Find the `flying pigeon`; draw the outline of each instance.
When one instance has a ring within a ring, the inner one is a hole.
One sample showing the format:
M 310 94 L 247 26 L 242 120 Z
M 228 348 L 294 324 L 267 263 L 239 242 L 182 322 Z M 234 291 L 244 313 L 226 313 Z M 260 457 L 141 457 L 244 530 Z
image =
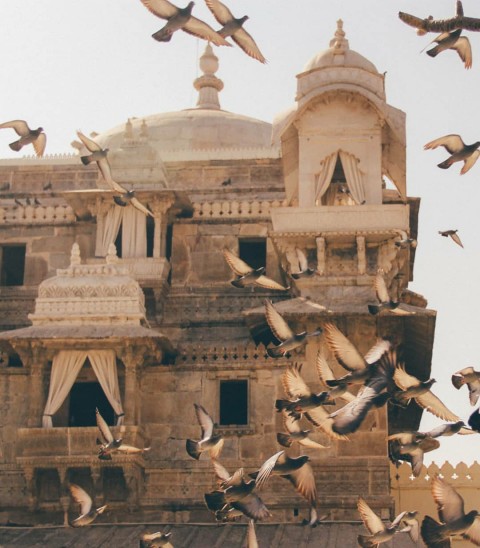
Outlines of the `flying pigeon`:
M 359 545 L 364 548 L 376 548 L 382 543 L 387 542 L 392 539 L 395 534 L 399 532 L 400 525 L 407 512 L 405 511 L 399 514 L 390 525 L 386 525 L 381 519 L 370 507 L 362 497 L 359 497 L 357 503 L 357 507 L 365 527 L 369 531 L 370 535 L 358 535 L 358 541 Z
M 463 29 L 458 29 L 454 31 L 442 33 L 433 40 L 438 45 L 427 51 L 427 55 L 431 57 L 435 57 L 443 51 L 450 49 L 457 51 L 458 54 L 464 63 L 466 69 L 470 69 L 472 66 L 472 53 L 470 41 L 467 37 L 461 37 L 460 35 Z
M 213 435 L 214 429 L 214 424 L 212 419 L 203 406 L 195 403 L 194 406 L 197 419 L 201 427 L 202 435 L 201 440 L 197 441 L 189 439 L 186 440 L 186 449 L 188 454 L 193 458 L 198 460 L 202 452 L 208 451 L 212 459 L 218 458 L 223 447 L 224 441 L 222 435 Z
M 467 367 L 453 374 L 451 380 L 453 385 L 456 389 L 460 389 L 463 385 L 467 385 L 469 393 L 470 405 L 475 406 L 480 396 L 480 372 L 476 371 L 473 367 Z
M 445 237 L 449 237 L 462 248 L 464 247 L 462 242 L 460 238 L 457 234 L 458 230 L 448 230 L 444 231 L 440 231 L 438 232 L 441 236 Z
M 95 520 L 97 516 L 103 513 L 107 506 L 105 505 L 96 509 L 92 509 L 92 500 L 85 490 L 75 484 L 70 484 L 69 487 L 72 497 L 76 503 L 80 504 L 80 515 L 70 523 L 74 527 L 79 527 L 89 525 Z
M 348 384 L 346 383 L 341 383 L 331 389 L 331 381 L 335 381 L 337 380 L 333 373 L 332 369 L 330 367 L 326 358 L 321 350 L 317 351 L 316 368 L 320 381 L 329 391 L 329 396 L 333 398 L 340 398 L 348 402 L 356 398 L 352 393 L 348 392 L 347 388 Z
M 34 130 L 30 129 L 26 121 L 22 120 L 14 120 L 0 124 L 0 129 L 5 128 L 12 128 L 20 137 L 20 139 L 9 144 L 9 147 L 13 150 L 17 152 L 21 150 L 23 146 L 30 144 L 34 146 L 35 153 L 37 157 L 42 157 L 44 153 L 46 145 L 46 136 L 42 127 L 39 127 Z
M 230 37 L 246 54 L 262 63 L 267 63 L 265 59 L 251 35 L 243 28 L 243 24 L 248 20 L 248 16 L 244 16 L 240 18 L 235 18 L 227 6 L 218 0 L 205 0 L 206 4 L 219 24 L 224 25 L 217 33 L 224 38 Z
M 441 523 L 439 523 L 427 515 L 422 522 L 421 529 L 421 536 L 425 543 L 428 547 L 439 546 L 447 546 L 450 544 L 440 544 L 449 540 L 451 535 L 460 535 L 469 540 L 475 545 L 480 546 L 480 516 L 478 510 L 472 510 L 466 514 L 464 511 L 464 500 L 453 487 L 438 476 L 436 476 L 432 479 L 431 486 L 433 499 L 437 506 L 438 515 Z
M 167 20 L 167 24 L 161 29 L 151 36 L 156 40 L 162 42 L 166 42 L 170 41 L 174 32 L 180 29 L 187 33 L 210 42 L 218 46 L 222 45 L 231 46 L 225 39 L 206 23 L 191 15 L 194 4 L 191 0 L 185 8 L 180 8 L 171 3 L 167 0 L 141 0 L 144 5 L 151 13 L 160 18 Z
M 395 246 L 402 249 L 405 249 L 409 247 L 416 248 L 417 246 L 417 240 L 416 240 L 412 238 L 403 238 L 405 239 L 395 240 Z
M 455 162 L 463 161 L 464 163 L 460 173 L 462 175 L 468 172 L 473 166 L 480 155 L 480 151 L 478 149 L 480 146 L 480 141 L 474 143 L 470 145 L 466 145 L 458 134 L 449 134 L 431 141 L 424 146 L 424 150 L 434 149 L 442 145 L 451 155 L 448 159 L 437 165 L 443 169 L 447 169 Z
M 309 268 L 307 258 L 304 252 L 300 248 L 296 247 L 295 251 L 297 262 L 295 271 L 290 271 L 290 275 L 293 279 L 297 280 L 303 277 L 310 277 L 315 273 L 315 269 Z
M 280 445 L 289 448 L 295 443 L 306 448 L 317 449 L 326 449 L 327 447 L 313 440 L 309 436 L 312 430 L 302 430 L 297 419 L 293 418 L 290 414 L 283 410 L 283 420 L 285 428 L 289 434 L 281 433 L 277 433 L 277 440 Z
M 271 516 L 271 514 L 260 497 L 254 491 L 239 500 L 229 503 L 225 503 L 222 491 L 214 491 L 203 496 L 207 507 L 210 511 L 214 513 L 216 520 L 222 522 L 232 521 L 238 517 L 244 515 L 251 519 L 258 521 L 266 519 Z
M 389 442 L 389 455 L 392 462 L 398 465 L 399 461 L 405 461 L 410 463 L 413 475 L 417 478 L 422 470 L 424 453 L 432 451 L 436 449 L 440 446 L 440 442 L 432 437 L 420 432 L 401 432 L 396 434 L 391 435 L 387 438 Z
M 456 8 L 456 16 L 448 19 L 435 19 L 431 16 L 427 18 L 423 19 L 417 17 L 403 12 L 399 12 L 399 18 L 407 24 L 418 29 L 417 32 L 418 35 L 423 35 L 429 32 L 450 32 L 458 29 L 462 29 L 472 31 L 480 31 L 480 19 L 471 17 L 465 17 L 464 15 L 463 6 L 460 0 L 457 0 Z
M 170 537 L 172 536 L 172 532 L 157 532 L 153 533 L 145 533 L 141 535 L 140 540 L 140 548 L 158 548 L 162 547 L 167 548 L 173 548 L 173 545 L 169 541 Z
M 137 209 L 143 213 L 148 216 L 154 217 L 153 213 L 136 198 L 134 190 L 126 190 L 125 188 L 123 194 L 120 196 L 113 196 L 113 199 L 116 204 L 122 207 L 126 207 L 129 203 L 130 204 Z
M 224 247 L 223 254 L 225 259 L 229 267 L 234 273 L 236 277 L 231 283 L 234 287 L 243 288 L 249 285 L 256 285 L 268 289 L 283 291 L 287 291 L 290 287 L 285 287 L 264 275 L 265 267 L 254 269 L 233 253 L 228 249 Z
M 368 304 L 368 309 L 371 315 L 375 315 L 383 310 L 392 310 L 398 307 L 399 303 L 392 300 L 389 295 L 384 276 L 384 272 L 383 269 L 378 269 L 377 273 L 374 280 L 374 286 L 379 304 Z
M 285 356 L 285 354 L 306 344 L 308 338 L 318 336 L 324 331 L 319 327 L 314 331 L 310 333 L 306 331 L 298 333 L 294 333 L 289 326 L 270 301 L 266 298 L 265 303 L 265 314 L 267 322 L 274 335 L 281 343 L 277 346 L 267 348 L 267 352 L 270 357 L 277 358 Z

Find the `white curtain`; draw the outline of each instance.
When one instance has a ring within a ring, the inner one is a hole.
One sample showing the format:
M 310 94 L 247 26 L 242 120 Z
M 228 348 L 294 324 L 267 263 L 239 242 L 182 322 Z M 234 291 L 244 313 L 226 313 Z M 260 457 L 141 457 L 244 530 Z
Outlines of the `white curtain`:
M 146 215 L 134 207 L 130 205 L 123 208 L 122 240 L 122 257 L 126 258 L 139 257 L 146 257 L 147 252 L 146 243 Z
M 86 351 L 60 351 L 54 357 L 52 365 L 48 399 L 43 413 L 42 424 L 43 428 L 53 428 L 52 417 L 58 410 L 64 401 L 70 391 L 87 356 Z
M 105 394 L 117 417 L 117 425 L 123 424 L 124 415 L 120 395 L 118 380 L 115 351 L 113 350 L 90 350 L 87 354 L 94 372 Z
M 112 205 L 108 211 L 104 219 L 102 241 L 100 250 L 96 250 L 96 255 L 101 256 L 107 256 L 109 245 L 115 242 L 117 237 L 124 213 L 124 208 L 120 207 L 116 205 Z
M 315 204 L 320 205 L 320 200 L 327 190 L 330 184 L 334 171 L 336 163 L 337 157 L 337 152 L 335 152 L 321 161 L 321 168 L 319 172 L 315 175 Z
M 345 175 L 348 188 L 352 197 L 357 204 L 363 204 L 365 201 L 365 190 L 364 186 L 363 175 L 358 166 L 359 160 L 353 155 L 344 151 L 340 150 L 339 153 Z

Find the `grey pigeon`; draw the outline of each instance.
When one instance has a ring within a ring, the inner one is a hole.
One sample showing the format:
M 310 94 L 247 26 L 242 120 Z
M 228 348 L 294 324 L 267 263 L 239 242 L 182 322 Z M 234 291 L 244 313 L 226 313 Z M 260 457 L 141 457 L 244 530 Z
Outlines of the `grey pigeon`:
M 128 190 L 124 189 L 123 195 L 122 193 L 121 196 L 113 196 L 113 199 L 116 204 L 122 207 L 125 207 L 130 204 L 137 209 L 143 213 L 147 216 L 154 217 L 153 213 L 136 198 L 134 190 Z
M 457 233 L 458 233 L 458 230 L 456 230 L 450 229 L 452 230 L 440 231 L 439 230 L 439 234 L 444 237 L 449 237 L 458 245 L 463 248 L 464 247 L 462 242 L 460 238 Z
M 214 459 L 218 458 L 223 447 L 224 441 L 222 435 L 214 435 L 214 424 L 212 419 L 203 406 L 195 403 L 194 406 L 197 419 L 201 427 L 202 438 L 198 441 L 187 439 L 186 444 L 187 453 L 193 458 L 198 460 L 202 452 L 208 451 L 211 458 Z
M 70 492 L 74 501 L 80 504 L 80 515 L 70 523 L 74 527 L 79 527 L 91 524 L 97 517 L 99 515 L 103 513 L 107 506 L 105 505 L 96 509 L 92 509 L 92 500 L 85 490 L 75 484 L 70 484 L 69 487 Z
M 370 535 L 358 535 L 358 541 L 359 545 L 364 548 L 375 548 L 379 546 L 379 544 L 390 541 L 397 532 L 398 534 L 402 519 L 408 513 L 405 511 L 400 513 L 390 525 L 385 524 L 378 515 L 374 512 L 363 498 L 359 496 L 357 503 L 357 508 L 366 529 L 369 531 Z
M 319 327 L 311 333 L 305 331 L 298 333 L 294 333 L 286 322 L 270 301 L 266 298 L 265 303 L 265 314 L 267 322 L 274 335 L 281 343 L 274 347 L 268 347 L 267 352 L 270 357 L 278 358 L 284 356 L 290 351 L 294 350 L 301 347 L 306 344 L 308 338 L 318 336 L 324 331 Z
M 173 546 L 169 540 L 172 535 L 172 532 L 156 532 L 154 533 L 145 533 L 141 535 L 140 540 L 140 548 L 158 548 L 162 547 L 167 548 L 173 548 Z
M 422 522 L 421 529 L 421 535 L 423 540 L 428 547 L 447 546 L 450 544 L 440 544 L 449 540 L 452 535 L 460 535 L 477 546 L 480 546 L 480 518 L 478 510 L 472 510 L 466 514 L 464 510 L 464 500 L 452 486 L 438 476 L 436 476 L 432 479 L 431 486 L 433 499 L 436 504 L 439 518 L 441 523 L 439 523 L 427 515 Z
M 443 169 L 447 169 L 455 162 L 463 161 L 464 163 L 460 173 L 462 175 L 468 172 L 473 166 L 480 155 L 480 151 L 478 149 L 480 146 L 480 141 L 474 143 L 470 145 L 466 145 L 458 134 L 449 134 L 429 142 L 424 147 L 425 150 L 435 149 L 439 146 L 443 146 L 451 155 L 448 159 L 437 165 Z
M 218 46 L 222 45 L 231 46 L 225 39 L 206 23 L 192 16 L 192 10 L 195 2 L 191 1 L 185 8 L 180 8 L 171 3 L 167 0 L 142 0 L 143 4 L 151 13 L 160 18 L 167 20 L 167 24 L 161 29 L 151 36 L 156 40 L 162 42 L 167 42 L 171 40 L 173 33 L 178 30 L 182 30 L 187 33 L 210 42 Z
M 451 49 L 456 51 L 464 63 L 466 69 L 470 69 L 472 66 L 472 52 L 469 38 L 460 36 L 462 29 L 458 29 L 454 31 L 442 33 L 432 41 L 437 43 L 438 45 L 427 51 L 428 56 L 435 57 L 444 50 Z
M 476 404 L 480 396 L 480 372 L 473 369 L 473 367 L 467 367 L 453 374 L 451 380 L 453 385 L 456 389 L 460 389 L 465 383 L 468 387 L 470 403 L 472 406 Z
M 436 449 L 440 446 L 440 442 L 432 437 L 420 432 L 399 432 L 388 437 L 389 445 L 389 456 L 392 462 L 398 466 L 400 461 L 408 462 L 411 465 L 413 476 L 418 477 L 422 469 L 424 457 L 424 453 L 432 451 Z
M 377 273 L 374 280 L 374 286 L 376 294 L 379 304 L 368 304 L 368 309 L 371 315 L 375 315 L 384 310 L 392 310 L 398 307 L 399 303 L 392 300 L 389 295 L 384 276 L 384 272 L 383 269 L 378 269 Z
M 34 148 L 36 156 L 39 157 L 43 156 L 46 145 L 46 136 L 42 127 L 33 130 L 29 128 L 27 122 L 23 120 L 14 120 L 0 124 L 0 129 L 5 128 L 12 128 L 20 137 L 20 139 L 9 144 L 10 149 L 19 152 L 24 145 L 32 144 Z
M 285 428 L 288 433 L 277 433 L 277 440 L 279 444 L 285 447 L 290 447 L 295 443 L 301 446 L 313 449 L 326 449 L 327 447 L 309 438 L 311 430 L 302 430 L 298 420 L 294 418 L 287 412 L 283 410 L 283 420 Z
M 479 409 L 476 409 L 470 416 L 468 420 L 468 423 L 471 428 L 476 432 L 480 433 L 480 414 Z
M 227 6 L 218 0 L 205 0 L 205 2 L 219 24 L 224 26 L 217 32 L 223 37 L 230 37 L 246 54 L 262 63 L 267 63 L 265 59 L 251 35 L 243 28 L 243 24 L 248 20 L 248 16 L 244 16 L 240 18 L 235 18 Z
M 416 240 L 412 238 L 402 238 L 404 239 L 396 240 L 395 242 L 395 246 L 399 248 L 404 249 L 409 248 L 407 247 L 416 248 L 417 246 L 417 240 Z
M 402 21 L 411 26 L 417 28 L 417 34 L 421 36 L 429 32 L 450 32 L 458 29 L 462 29 L 472 31 L 480 31 L 480 19 L 471 17 L 465 17 L 464 14 L 462 2 L 457 0 L 456 7 L 456 16 L 448 19 L 434 19 L 431 15 L 427 18 L 423 19 L 403 12 L 399 12 L 399 17 Z
M 296 247 L 295 252 L 297 260 L 296 268 L 294 272 L 290 272 L 290 276 L 295 280 L 299 279 L 303 277 L 311 277 L 315 273 L 315 269 L 309 267 L 307 258 L 304 252 L 300 248 Z

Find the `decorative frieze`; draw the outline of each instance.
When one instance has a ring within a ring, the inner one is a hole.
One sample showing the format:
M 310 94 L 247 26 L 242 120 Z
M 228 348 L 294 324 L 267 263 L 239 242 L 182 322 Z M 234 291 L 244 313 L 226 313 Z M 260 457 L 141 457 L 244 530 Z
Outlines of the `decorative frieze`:
M 4 205 L 0 206 L 0 225 L 30 224 L 43 224 L 47 225 L 58 224 L 73 223 L 76 219 L 73 209 L 68 205 L 50 205 L 46 206 L 38 205 L 28 205 L 24 206 L 18 205 Z
M 227 200 L 224 201 L 194 202 L 194 213 L 193 218 L 198 219 L 245 218 L 252 217 L 256 218 L 260 217 L 269 218 L 270 210 L 277 207 L 281 207 L 285 205 L 284 201 L 275 200 L 271 201 L 266 200 L 240 201 L 231 201 Z

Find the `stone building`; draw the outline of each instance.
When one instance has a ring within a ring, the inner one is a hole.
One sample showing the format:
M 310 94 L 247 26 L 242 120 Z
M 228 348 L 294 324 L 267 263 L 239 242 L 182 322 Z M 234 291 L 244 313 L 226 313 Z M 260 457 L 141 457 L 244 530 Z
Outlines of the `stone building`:
M 94 137 L 108 151 L 114 180 L 131 190 L 153 215 L 147 216 L 130 205 L 119 208 L 94 164 L 80 164 L 81 144 L 74 156 L 0 160 L 0 328 L 0 396 L 3 402 L 0 420 L 0 522 L 63 523 L 64 513 L 74 508 L 66 488 L 69 481 L 79 483 L 94 495 L 96 502 L 109 504 L 109 521 L 214 522 L 203 503 L 203 494 L 215 486 L 209 458 L 191 459 L 185 451 L 185 440 L 201 436 L 192 403 L 200 403 L 209 411 L 226 439 L 221 461 L 229 471 L 242 466 L 251 471 L 280 449 L 275 436 L 283 427 L 273 401 L 283 395 L 281 375 L 292 360 L 303 364 L 302 374 L 315 390 L 320 387 L 314 365 L 318 350 L 322 348 L 336 374 L 343 372 L 320 337 L 312 338 L 300 353 L 278 359 L 269 358 L 264 348 L 273 342 L 264 315 L 264 299 L 270 299 L 295 332 L 333 322 L 364 354 L 379 337 L 390 337 L 402 346 L 407 369 L 424 379 L 430 371 L 436 312 L 427 309 L 425 299 L 409 290 L 416 250 L 395 245 L 407 237 L 416 238 L 419 198 L 407 197 L 405 114 L 387 103 L 383 76 L 369 60 L 351 49 L 340 22 L 328 49 L 315 55 L 297 77 L 295 104 L 271 124 L 221 110 L 217 59 L 208 45 L 199 62 L 203 75 L 194 81 L 199 97 L 195 108 L 134 119 Z M 356 502 L 360 493 L 383 518 L 393 513 L 387 433 L 418 426 L 421 410 L 411 405 L 407 411 L 385 407 L 371 412 L 350 441 L 331 440 L 319 429 L 316 439 L 329 447 L 322 451 L 308 450 L 318 486 L 320 512 L 333 521 L 357 519 Z M 275 477 L 265 489 L 264 499 L 276 522 L 298 522 L 308 506 L 287 481 Z M 222 252 L 226 246 L 254 267 L 265 266 L 267 275 L 290 288 L 284 292 L 258 288 L 235 288 Z M 110 462 L 97 459 L 95 407 L 99 408 L 117 435 L 136 447 L 152 446 L 145 454 L 114 456 Z M 372 283 L 379 268 L 383 270 L 391 296 L 402 301 L 398 309 L 371 316 L 366 305 L 377 301 Z M 296 248 L 303 250 L 316 275 L 296 279 Z

